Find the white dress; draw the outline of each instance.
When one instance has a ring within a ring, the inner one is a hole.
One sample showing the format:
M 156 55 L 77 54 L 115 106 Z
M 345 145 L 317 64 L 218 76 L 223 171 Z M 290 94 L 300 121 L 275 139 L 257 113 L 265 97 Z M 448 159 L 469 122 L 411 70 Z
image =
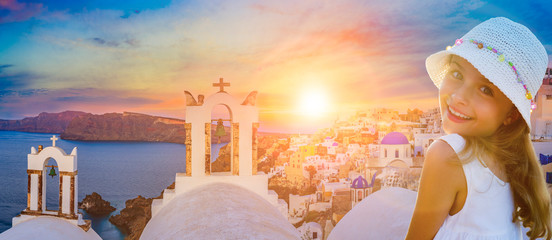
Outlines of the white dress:
M 452 216 L 448 215 L 434 239 L 440 239 L 453 240 L 458 239 L 467 240 L 471 239 L 486 240 L 495 240 L 522 239 L 521 230 L 519 222 L 512 223 L 512 214 L 514 209 L 513 198 L 509 183 L 504 182 L 497 177 L 486 167 L 481 164 L 479 160 L 475 159 L 467 163 L 463 164 L 463 170 L 466 178 L 467 186 L 467 195 L 464 206 L 459 212 Z M 458 153 L 462 150 L 465 144 L 465 140 L 459 134 L 450 134 L 440 138 L 446 142 Z

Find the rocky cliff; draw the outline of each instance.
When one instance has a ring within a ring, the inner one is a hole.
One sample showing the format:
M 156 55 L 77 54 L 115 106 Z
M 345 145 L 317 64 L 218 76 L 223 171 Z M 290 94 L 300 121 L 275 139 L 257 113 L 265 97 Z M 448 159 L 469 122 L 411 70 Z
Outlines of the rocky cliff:
M 36 117 L 28 117 L 21 120 L 0 120 L 0 130 L 9 131 L 38 132 L 41 133 L 62 133 L 73 119 L 80 116 L 86 115 L 86 112 L 70 111 L 67 111 L 59 113 L 41 113 Z
M 117 215 L 112 216 L 108 219 L 112 224 L 118 227 L 124 233 L 128 234 L 125 238 L 125 240 L 138 240 L 144 228 L 147 223 L 151 218 L 151 208 L 152 198 L 145 198 L 139 195 L 137 198 L 128 200 L 125 203 L 125 208 Z
M 123 113 L 107 113 L 102 115 L 86 114 L 74 118 L 61 135 L 61 139 L 74 140 L 99 141 L 136 141 L 159 142 L 167 142 L 184 144 L 185 140 L 185 135 L 184 120 L 154 116 L 136 113 L 125 112 Z M 225 127 L 227 134 L 221 138 L 221 142 L 229 142 L 230 138 L 230 128 Z M 219 140 L 214 133 L 217 125 L 212 125 L 212 142 L 215 143 Z
M 159 142 L 167 142 L 184 144 L 185 136 L 184 120 L 154 116 L 144 114 L 127 112 L 121 113 L 108 113 L 100 115 L 75 111 L 66 111 L 59 113 L 42 113 L 35 117 L 30 117 L 19 120 L 0 120 L 0 130 L 48 133 L 59 133 L 62 139 L 71 140 L 100 141 L 136 141 Z M 221 143 L 230 142 L 231 129 L 225 126 L 226 135 L 220 138 Z M 215 136 L 216 124 L 213 124 L 211 129 L 212 143 L 217 143 L 219 139 Z
M 124 112 L 126 113 L 107 113 L 102 115 L 86 114 L 77 117 L 73 119 L 61 135 L 61 139 L 76 140 L 105 141 L 138 141 L 161 142 L 184 143 L 185 139 L 185 135 L 184 120 L 166 118 L 153 116 L 142 114 Z
M 214 172 L 227 172 L 231 171 L 231 163 L 230 159 L 231 153 L 230 154 L 231 148 L 232 147 L 228 144 L 222 147 L 221 147 L 219 151 L 219 155 L 216 160 L 212 162 L 211 167 L 211 171 Z
M 151 204 L 153 199 L 157 199 L 161 198 L 163 194 L 164 189 L 160 195 L 154 198 L 145 198 L 139 195 L 137 198 L 127 200 L 125 203 L 125 208 L 120 211 L 120 214 L 109 217 L 109 221 L 116 226 L 122 231 L 127 234 L 128 234 L 125 238 L 125 240 L 138 240 L 146 225 L 151 218 Z M 174 189 L 175 184 L 174 181 L 167 189 Z
M 78 208 L 84 210 L 89 214 L 93 216 L 103 216 L 108 214 L 116 210 L 108 201 L 102 199 L 102 198 L 98 193 L 94 192 L 91 194 L 86 196 L 83 200 L 83 201 L 78 203 Z

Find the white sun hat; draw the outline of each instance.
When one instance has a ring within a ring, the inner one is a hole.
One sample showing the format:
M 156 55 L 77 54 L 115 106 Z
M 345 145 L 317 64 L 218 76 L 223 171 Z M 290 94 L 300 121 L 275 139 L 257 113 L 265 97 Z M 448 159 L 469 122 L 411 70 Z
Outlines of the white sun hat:
M 476 26 L 461 38 L 456 40 L 453 46 L 429 56 L 426 60 L 426 68 L 435 85 L 439 88 L 448 71 L 449 55 L 453 54 L 462 57 L 472 64 L 481 74 L 496 86 L 509 98 L 519 111 L 527 124 L 531 128 L 530 113 L 536 105 L 533 101 L 534 96 L 542 84 L 548 63 L 548 58 L 545 48 L 532 32 L 526 27 L 503 17 L 489 19 Z

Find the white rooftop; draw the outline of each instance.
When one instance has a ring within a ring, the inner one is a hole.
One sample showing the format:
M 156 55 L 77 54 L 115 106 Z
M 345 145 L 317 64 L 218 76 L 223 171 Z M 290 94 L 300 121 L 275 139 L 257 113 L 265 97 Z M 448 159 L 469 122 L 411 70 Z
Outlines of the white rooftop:
M 343 217 L 331 232 L 328 239 L 331 240 L 337 239 L 341 240 L 354 239 L 404 239 L 406 235 L 414 208 L 417 193 L 403 188 L 392 187 L 380 190 L 370 195 L 360 202 Z
M 36 239 L 49 240 L 68 239 L 91 240 L 102 240 L 94 230 L 90 229 L 86 232 L 81 228 L 63 219 L 56 217 L 40 216 L 20 223 L 0 234 L 0 240 L 19 240 Z
M 147 224 L 140 239 L 300 239 L 299 233 L 282 215 L 278 209 L 257 194 L 246 189 L 233 184 L 221 183 L 219 182 L 201 186 L 177 196 L 160 210 Z

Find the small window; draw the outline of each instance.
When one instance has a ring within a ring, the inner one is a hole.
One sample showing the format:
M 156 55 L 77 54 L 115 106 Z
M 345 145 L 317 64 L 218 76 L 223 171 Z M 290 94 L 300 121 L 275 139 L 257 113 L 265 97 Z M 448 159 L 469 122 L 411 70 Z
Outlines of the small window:
M 395 152 L 395 158 L 399 158 L 399 152 L 397 149 Z
M 552 95 L 546 95 L 546 100 L 552 100 Z
M 311 238 L 316 239 L 317 239 L 317 232 L 313 232 L 313 237 Z

